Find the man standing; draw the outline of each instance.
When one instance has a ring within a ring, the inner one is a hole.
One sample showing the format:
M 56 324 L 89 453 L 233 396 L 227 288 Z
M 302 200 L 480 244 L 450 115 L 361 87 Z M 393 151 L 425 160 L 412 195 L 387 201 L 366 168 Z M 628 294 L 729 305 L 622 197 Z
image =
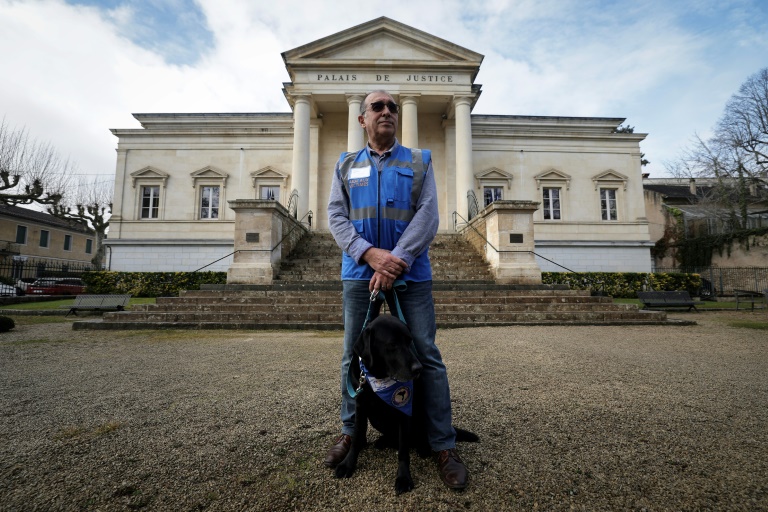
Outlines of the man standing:
M 421 377 L 426 411 L 429 443 L 437 455 L 439 472 L 442 480 L 450 489 L 466 488 L 468 473 L 455 448 L 456 435 L 452 425 L 450 395 L 446 369 L 435 341 L 436 330 L 431 268 L 427 250 L 437 232 L 439 220 L 435 181 L 430 151 L 401 147 L 396 138 L 399 108 L 390 93 L 375 90 L 364 99 L 358 120 L 368 137 L 368 146 L 356 153 L 343 153 L 335 168 L 328 208 L 330 230 L 343 252 L 342 270 L 344 322 L 345 330 L 341 374 L 342 405 L 341 410 L 342 432 L 331 447 L 324 462 L 326 466 L 335 467 L 347 456 L 354 431 L 355 402 L 347 392 L 345 380 L 353 353 L 352 348 L 363 327 L 368 309 L 371 293 L 375 290 L 391 291 L 395 279 L 405 280 L 408 289 L 397 294 L 404 318 L 411 332 L 416 350 L 423 367 Z

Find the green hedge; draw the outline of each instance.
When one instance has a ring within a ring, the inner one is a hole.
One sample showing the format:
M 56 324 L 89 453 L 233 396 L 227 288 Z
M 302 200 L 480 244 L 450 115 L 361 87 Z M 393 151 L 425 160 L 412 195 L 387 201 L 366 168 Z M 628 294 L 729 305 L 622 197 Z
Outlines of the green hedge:
M 86 273 L 81 276 L 87 285 L 87 293 L 100 294 L 130 294 L 135 297 L 177 296 L 180 290 L 196 290 L 203 284 L 226 284 L 226 272 L 123 272 L 95 271 Z M 664 291 L 686 290 L 693 295 L 697 294 L 702 281 L 698 274 L 675 273 L 662 273 L 576 272 L 572 273 L 550 272 L 542 272 L 542 280 L 544 284 L 567 284 L 573 289 L 591 289 L 618 298 L 636 298 L 636 291 L 642 291 L 645 283 L 649 283 L 653 290 Z
M 177 296 L 180 290 L 198 290 L 201 284 L 226 284 L 226 272 L 129 272 L 95 271 L 85 273 L 81 276 L 87 285 L 86 293 L 101 294 L 130 294 L 135 297 Z
M 636 298 L 636 292 L 643 291 L 645 283 L 650 285 L 651 289 L 658 291 L 687 291 L 692 295 L 697 295 L 701 284 L 700 274 L 676 273 L 585 272 L 564 273 L 560 272 L 542 272 L 542 283 L 547 284 L 567 284 L 573 289 L 591 289 L 597 291 L 602 291 L 607 295 L 617 298 Z

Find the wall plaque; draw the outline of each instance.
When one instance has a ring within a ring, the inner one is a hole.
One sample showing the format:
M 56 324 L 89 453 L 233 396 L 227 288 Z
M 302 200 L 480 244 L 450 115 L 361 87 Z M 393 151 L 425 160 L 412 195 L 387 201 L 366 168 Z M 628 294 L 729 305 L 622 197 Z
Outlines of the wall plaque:
M 258 243 L 259 241 L 259 233 L 246 233 L 246 242 L 249 243 Z
M 517 243 L 515 244 L 523 243 L 523 234 L 516 234 L 510 233 L 510 243 Z

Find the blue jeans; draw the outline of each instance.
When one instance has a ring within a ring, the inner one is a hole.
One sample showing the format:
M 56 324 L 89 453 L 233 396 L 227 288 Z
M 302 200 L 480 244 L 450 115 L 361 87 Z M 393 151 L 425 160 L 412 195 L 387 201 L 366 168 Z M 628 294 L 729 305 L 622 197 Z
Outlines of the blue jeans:
M 403 315 L 410 330 L 418 357 L 423 367 L 420 378 L 427 418 L 428 438 L 431 448 L 436 451 L 454 448 L 456 435 L 452 425 L 450 394 L 446 369 L 439 350 L 435 343 L 436 330 L 434 304 L 432 294 L 432 282 L 408 282 L 406 290 L 397 293 Z M 341 370 L 341 381 L 342 403 L 341 411 L 342 433 L 352 435 L 354 431 L 355 400 L 349 396 L 346 383 L 348 370 L 353 353 L 352 348 L 364 325 L 370 302 L 370 293 L 368 289 L 369 281 L 356 281 L 344 280 L 343 285 L 343 302 L 345 334 Z M 378 314 L 382 302 L 377 302 L 372 309 L 371 320 Z M 390 304 L 390 310 L 396 315 L 396 308 Z

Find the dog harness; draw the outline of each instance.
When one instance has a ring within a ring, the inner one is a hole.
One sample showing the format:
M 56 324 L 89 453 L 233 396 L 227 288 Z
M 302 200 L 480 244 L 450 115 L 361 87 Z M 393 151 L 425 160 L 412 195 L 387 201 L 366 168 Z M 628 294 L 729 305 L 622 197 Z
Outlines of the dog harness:
M 364 383 L 368 382 L 375 394 L 386 403 L 409 416 L 412 414 L 413 380 L 402 382 L 391 378 L 379 379 L 369 375 L 361 358 L 359 358 L 359 364 L 361 371 L 358 388 L 353 387 L 351 375 L 352 366 L 350 365 L 347 377 L 347 391 L 353 399 L 362 390 Z M 403 280 L 397 280 L 393 285 L 394 299 L 399 319 L 406 324 L 397 296 L 397 291 L 403 291 L 408 287 Z M 376 300 L 384 300 L 382 291 L 375 290 L 371 295 L 369 307 L 363 327 L 364 330 L 370 318 L 372 305 Z M 410 348 L 415 354 L 415 349 L 412 344 Z
M 362 379 L 368 383 L 377 396 L 389 405 L 409 416 L 413 415 L 412 414 L 413 380 L 405 382 L 400 381 L 390 378 L 379 379 L 370 375 L 364 365 L 361 357 L 359 362 L 361 370 Z M 361 387 L 363 382 L 361 380 Z

